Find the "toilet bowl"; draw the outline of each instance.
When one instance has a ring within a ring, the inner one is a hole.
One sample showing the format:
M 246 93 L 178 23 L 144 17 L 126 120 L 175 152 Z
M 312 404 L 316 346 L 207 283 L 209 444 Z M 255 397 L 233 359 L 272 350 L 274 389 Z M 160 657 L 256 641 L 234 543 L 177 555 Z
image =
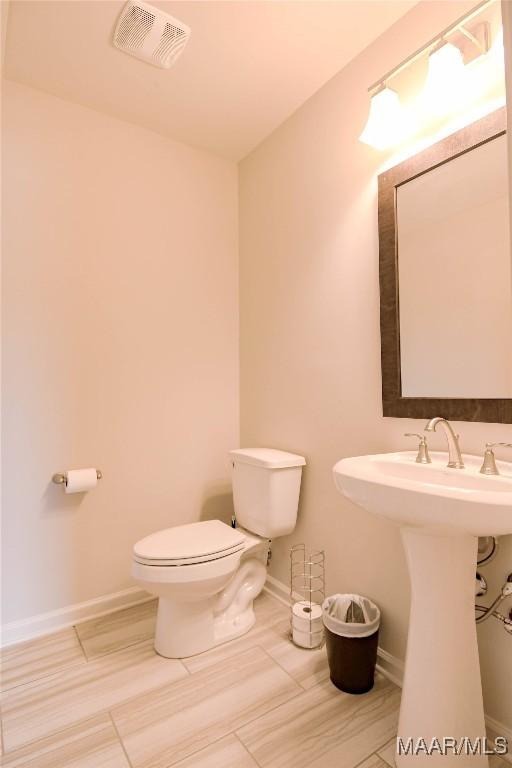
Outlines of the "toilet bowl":
M 302 456 L 272 449 L 259 448 L 230 451 L 233 470 L 233 495 L 235 512 L 241 527 L 232 528 L 219 520 L 204 521 L 178 526 L 153 533 L 135 544 L 133 551 L 132 574 L 138 584 L 159 598 L 154 648 L 160 655 L 170 658 L 183 658 L 200 653 L 242 635 L 252 627 L 255 621 L 253 602 L 264 586 L 271 539 L 291 532 L 295 529 L 302 469 L 305 461 Z
M 159 598 L 155 639 L 155 649 L 160 655 L 170 658 L 182 658 L 200 653 L 247 632 L 255 622 L 253 602 L 263 588 L 266 577 L 266 561 L 270 542 L 238 528 L 234 529 L 219 520 L 195 523 L 164 530 L 143 539 L 135 545 L 132 575 L 139 585 Z M 184 544 L 185 537 L 189 539 L 188 548 Z

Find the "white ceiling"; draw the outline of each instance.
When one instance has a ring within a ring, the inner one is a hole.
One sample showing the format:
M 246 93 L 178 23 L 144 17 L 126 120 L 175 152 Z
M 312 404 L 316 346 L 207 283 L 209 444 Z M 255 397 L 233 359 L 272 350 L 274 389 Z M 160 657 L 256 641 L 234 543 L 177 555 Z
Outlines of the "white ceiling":
M 193 34 L 182 56 L 170 70 L 159 69 L 120 52 L 111 45 L 113 29 L 124 2 L 113 0 L 10 0 L 5 71 L 7 77 L 154 130 L 184 142 L 236 160 L 246 155 L 352 58 L 417 3 L 412 0 L 241 0 L 237 1 L 209 0 L 152 3 L 190 25 Z

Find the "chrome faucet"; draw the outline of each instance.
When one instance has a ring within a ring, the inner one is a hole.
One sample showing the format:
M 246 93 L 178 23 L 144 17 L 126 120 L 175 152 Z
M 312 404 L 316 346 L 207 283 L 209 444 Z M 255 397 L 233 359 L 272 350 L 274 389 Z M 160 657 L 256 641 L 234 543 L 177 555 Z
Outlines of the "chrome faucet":
M 449 456 L 448 467 L 451 468 L 464 469 L 464 464 L 458 440 L 458 437 L 448 421 L 442 417 L 433 417 L 426 425 L 424 429 L 429 432 L 436 431 L 437 426 L 441 425 L 443 428 L 447 439 Z

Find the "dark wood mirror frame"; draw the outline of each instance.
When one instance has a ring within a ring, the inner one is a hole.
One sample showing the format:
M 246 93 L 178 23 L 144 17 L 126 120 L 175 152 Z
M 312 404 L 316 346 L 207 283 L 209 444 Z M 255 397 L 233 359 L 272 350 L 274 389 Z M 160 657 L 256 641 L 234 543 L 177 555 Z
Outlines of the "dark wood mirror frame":
M 512 423 L 512 399 L 469 399 L 414 397 L 402 397 L 401 376 L 398 269 L 396 218 L 396 191 L 399 186 L 505 133 L 506 129 L 506 108 L 504 107 L 453 134 L 378 176 L 378 200 L 381 350 L 383 416 L 388 417 L 411 418 L 428 418 L 439 415 L 451 420 L 506 423 Z

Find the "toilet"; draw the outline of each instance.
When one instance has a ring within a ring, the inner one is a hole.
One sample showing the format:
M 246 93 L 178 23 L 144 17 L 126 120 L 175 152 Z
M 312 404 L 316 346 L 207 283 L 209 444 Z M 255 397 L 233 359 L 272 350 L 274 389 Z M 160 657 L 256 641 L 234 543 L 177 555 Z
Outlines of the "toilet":
M 253 601 L 260 593 L 265 583 L 271 539 L 291 533 L 296 524 L 302 469 L 305 464 L 304 457 L 275 449 L 255 448 L 231 451 L 233 498 L 237 527 L 233 528 L 219 520 L 202 521 L 161 530 L 138 541 L 133 548 L 132 576 L 139 585 L 159 598 L 154 649 L 165 658 L 183 658 L 200 653 L 246 633 L 255 623 Z

